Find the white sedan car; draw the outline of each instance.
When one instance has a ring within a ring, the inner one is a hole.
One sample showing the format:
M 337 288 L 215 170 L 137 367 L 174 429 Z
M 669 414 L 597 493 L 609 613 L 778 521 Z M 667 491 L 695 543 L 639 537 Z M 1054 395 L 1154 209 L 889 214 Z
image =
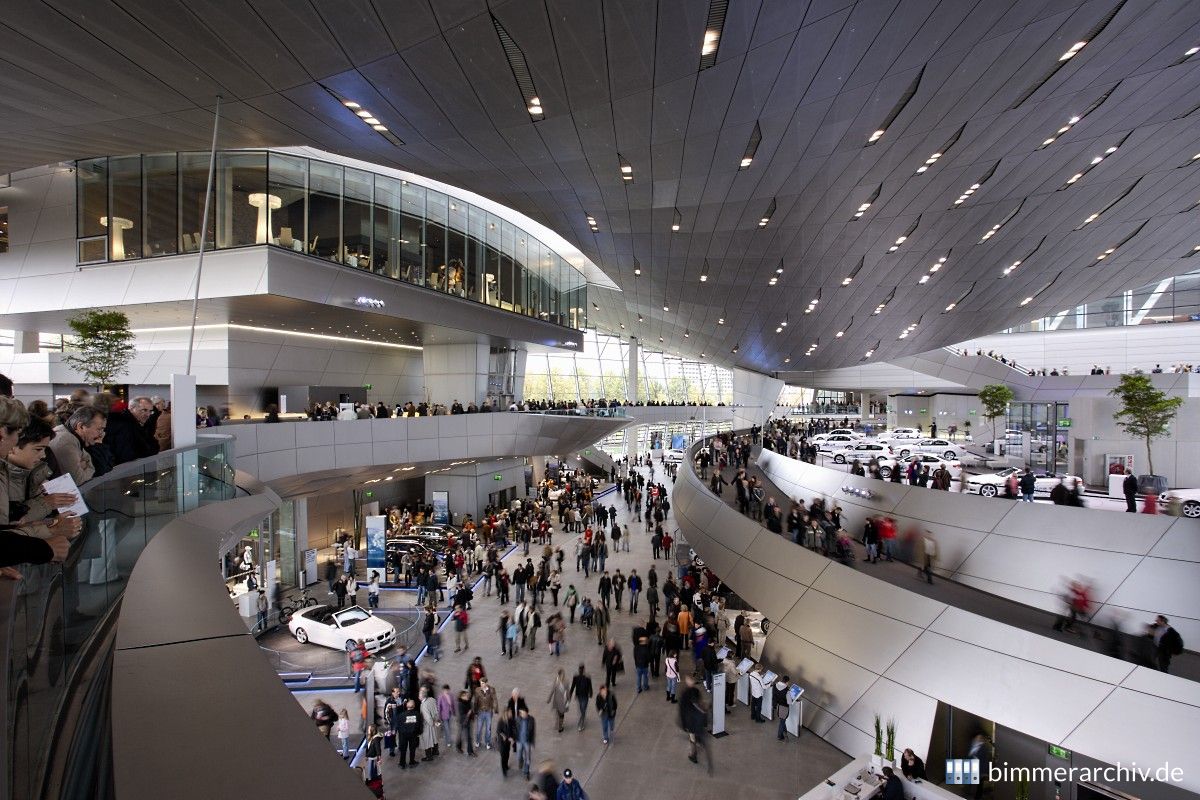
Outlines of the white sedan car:
M 925 435 L 913 428 L 897 428 L 889 431 L 885 431 L 879 434 L 877 440 L 890 442 L 899 441 L 914 441 L 923 438 Z
M 937 455 L 947 460 L 961 459 L 963 452 L 962 448 L 945 439 L 922 439 L 914 442 L 894 443 L 893 448 L 902 459 L 912 453 L 928 453 Z
M 969 476 L 967 483 L 967 492 L 979 494 L 984 497 L 995 497 L 1003 493 L 1005 483 L 1010 475 L 1016 474 L 1019 480 L 1024 473 L 1021 469 L 1010 467 L 989 474 Z M 1058 484 L 1060 480 L 1064 480 L 1067 487 L 1072 488 L 1075 481 L 1079 481 L 1082 486 L 1082 480 L 1076 476 L 1064 474 L 1035 474 L 1035 494 L 1048 494 Z
M 1169 489 L 1159 497 L 1159 505 L 1167 505 L 1174 501 L 1179 501 L 1182 516 L 1190 518 L 1200 518 L 1200 489 Z
M 863 434 L 850 429 L 841 428 L 843 429 L 834 429 L 826 433 L 815 435 L 810 440 L 817 443 L 827 441 L 834 437 L 843 436 L 856 440 L 860 440 L 865 438 Z
M 827 434 L 825 439 L 814 438 L 813 443 L 817 445 L 819 450 L 825 452 L 830 453 L 836 450 L 846 449 L 855 445 L 861 442 L 861 437 L 854 437 L 844 434 Z
M 327 605 L 319 605 L 296 612 L 288 624 L 289 630 L 300 644 L 311 643 L 339 650 L 349 650 L 359 639 L 363 640 L 369 653 L 374 653 L 391 646 L 396 642 L 396 631 L 393 625 L 375 616 L 370 612 L 358 606 L 340 609 Z
M 935 455 L 926 453 L 920 453 L 901 458 L 878 458 L 881 478 L 889 479 L 894 469 L 898 466 L 905 474 L 901 477 L 906 477 L 908 466 L 912 461 L 916 460 L 919 466 L 928 466 L 931 474 L 941 466 L 948 470 L 952 478 L 960 478 L 962 470 L 961 462 L 956 459 L 952 460 L 943 459 Z
M 892 455 L 892 448 L 885 444 L 862 442 L 848 447 L 832 450 L 832 458 L 835 463 L 841 464 L 850 463 L 857 459 L 865 464 L 872 458 Z
M 686 451 L 682 448 L 673 448 L 665 451 L 662 457 L 663 463 L 668 464 L 682 464 L 686 459 Z

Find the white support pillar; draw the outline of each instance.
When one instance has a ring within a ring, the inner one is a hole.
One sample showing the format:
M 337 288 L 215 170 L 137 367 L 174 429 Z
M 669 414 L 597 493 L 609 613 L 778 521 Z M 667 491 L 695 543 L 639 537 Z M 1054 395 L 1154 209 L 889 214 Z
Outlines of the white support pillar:
M 641 388 L 639 372 L 640 360 L 640 347 L 637 337 L 631 336 L 629 342 L 629 357 L 626 378 L 627 383 L 628 399 L 635 404 L 641 399 Z
M 13 354 L 27 354 L 38 353 L 40 348 L 40 334 L 36 331 L 14 331 L 13 348 Z

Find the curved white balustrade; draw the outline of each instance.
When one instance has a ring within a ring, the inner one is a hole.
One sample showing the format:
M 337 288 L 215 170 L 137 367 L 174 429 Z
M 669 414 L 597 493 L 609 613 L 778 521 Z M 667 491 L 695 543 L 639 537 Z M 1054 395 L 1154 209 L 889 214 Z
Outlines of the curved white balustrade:
M 817 496 L 833 497 L 843 509 L 843 526 L 857 536 L 867 516 L 883 512 L 896 519 L 898 530 L 928 529 L 939 542 L 938 572 L 955 580 L 1031 606 L 1057 612 L 1063 605 L 1061 598 L 1067 580 L 1082 575 L 1091 581 L 1096 609 L 1093 619 L 1107 625 L 1113 612 L 1122 616 L 1126 631 L 1153 620 L 1156 613 L 1166 614 L 1191 648 L 1200 642 L 1200 521 L 1163 515 L 1130 514 L 1030 503 L 933 490 L 850 475 L 763 450 L 757 464 L 776 486 L 793 498 L 808 501 Z M 845 486 L 868 490 L 875 497 L 865 498 L 842 491 Z
M 1195 762 L 1195 743 L 1200 737 L 1200 685 L 987 619 L 913 593 L 817 555 L 762 527 L 713 496 L 690 469 L 684 468 L 673 491 L 673 512 L 689 543 L 738 594 L 773 620 L 761 658 L 806 687 L 806 726 L 848 754 L 873 750 L 873 715 L 896 719 L 898 748 L 910 747 L 926 757 L 938 700 L 1108 763 L 1189 765 Z M 976 521 L 999 525 L 1013 505 L 978 501 L 968 506 L 937 506 L 949 519 L 940 530 L 964 530 L 956 558 L 962 563 L 975 548 L 967 532 Z M 826 470 L 806 476 L 802 496 L 838 493 L 847 476 Z M 896 508 L 905 500 L 904 488 L 872 481 L 870 488 L 881 490 L 877 510 Z M 1139 548 L 1164 547 L 1165 534 L 1138 533 Z M 1181 789 L 1200 791 L 1200 775 L 1185 772 Z M 837 499 L 850 514 L 867 512 L 865 506 L 852 510 L 843 494 Z M 940 502 L 968 500 L 925 490 Z

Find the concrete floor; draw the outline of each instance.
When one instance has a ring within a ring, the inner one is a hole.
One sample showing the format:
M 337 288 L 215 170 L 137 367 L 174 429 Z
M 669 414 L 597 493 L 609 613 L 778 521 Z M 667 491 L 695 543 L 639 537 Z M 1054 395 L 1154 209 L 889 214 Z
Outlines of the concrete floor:
M 512 661 L 501 657 L 497 626 L 500 608 L 494 596 L 476 598 L 468 651 L 454 654 L 452 631 L 443 634 L 444 656 L 438 664 L 424 658 L 420 666 L 436 671 L 438 684 L 449 683 L 456 692 L 462 686 L 466 669 L 472 658 L 479 654 L 503 704 L 514 687 L 522 690 L 538 723 L 534 763 L 549 759 L 558 772 L 571 767 L 592 800 L 635 800 L 652 797 L 673 797 L 772 800 L 799 797 L 850 761 L 848 756 L 806 730 L 782 744 L 775 739 L 775 724 L 751 723 L 747 706 L 740 705 L 727 718 L 728 736 L 710 741 L 715 765 L 714 775 L 687 760 L 687 740 L 677 724 L 678 707 L 665 701 L 665 678 L 652 679 L 650 692 L 635 694 L 630 637 L 635 616 L 615 610 L 609 633 L 622 647 L 628 667 L 615 690 L 619 709 L 614 739 L 604 746 L 593 705 L 584 732 L 576 731 L 576 708 L 568 712 L 564 733 L 555 733 L 555 716 L 546 701 L 557 668 L 570 676 L 584 662 L 596 686 L 603 682 L 600 647 L 580 623 L 568 627 L 565 652 L 558 659 L 546 653 L 543 628 L 537 650 L 522 650 Z M 473 759 L 452 750 L 414 770 L 400 771 L 396 759 L 385 758 L 383 769 L 387 797 L 444 798 L 525 798 L 530 785 L 518 773 L 514 755 L 507 780 L 501 777 L 497 750 L 484 751 Z M 631 552 L 610 555 L 608 571 L 637 569 L 644 577 L 651 564 L 649 540 L 642 523 L 630 522 Z M 572 549 L 576 535 L 557 533 L 553 543 L 568 552 L 563 584 L 573 583 L 582 595 L 597 599 L 597 575 L 586 581 L 573 568 Z M 617 506 L 621 523 L 631 520 L 619 495 L 609 494 L 605 500 Z M 312 706 L 313 693 L 296 696 L 306 709 Z M 521 555 L 519 549 L 505 561 L 511 572 Z M 681 670 L 694 668 L 690 655 L 681 655 Z M 667 575 L 667 561 L 656 562 L 661 582 Z

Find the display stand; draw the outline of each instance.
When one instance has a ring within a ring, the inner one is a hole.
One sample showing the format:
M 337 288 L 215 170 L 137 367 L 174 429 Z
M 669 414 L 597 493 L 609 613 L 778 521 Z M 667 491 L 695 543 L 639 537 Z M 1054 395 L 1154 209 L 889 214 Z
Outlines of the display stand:
M 711 730 L 714 738 L 719 738 L 729 735 L 725 729 L 725 693 L 726 679 L 723 670 L 713 673 L 712 680 L 712 691 L 711 695 L 712 719 Z
M 745 705 L 749 705 L 750 694 L 749 691 L 749 679 L 748 674 L 750 669 L 755 665 L 751 659 L 745 658 L 737 665 L 736 670 L 739 675 L 737 686 L 736 697 L 737 701 Z
M 802 724 L 803 714 L 803 698 L 804 688 L 792 683 L 788 690 L 789 711 L 785 723 L 786 730 L 794 736 L 799 737 Z
M 768 722 L 774 718 L 774 684 L 778 675 L 769 669 L 758 677 L 763 687 L 762 709 L 760 713 Z

